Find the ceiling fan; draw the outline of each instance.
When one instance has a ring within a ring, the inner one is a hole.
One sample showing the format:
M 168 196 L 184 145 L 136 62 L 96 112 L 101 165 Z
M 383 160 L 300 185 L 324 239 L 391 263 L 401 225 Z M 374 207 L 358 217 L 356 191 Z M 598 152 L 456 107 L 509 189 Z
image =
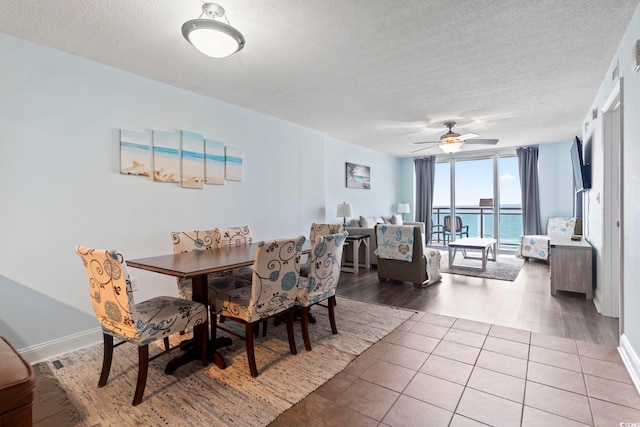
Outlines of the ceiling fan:
M 442 135 L 439 141 L 430 141 L 416 142 L 413 144 L 432 144 L 432 146 L 419 149 L 411 152 L 414 153 L 438 146 L 445 152 L 449 154 L 452 154 L 460 150 L 463 144 L 474 144 L 493 145 L 497 144 L 498 139 L 477 139 L 479 135 L 472 133 L 468 133 L 461 135 L 451 130 L 457 123 L 452 121 L 450 122 L 445 122 L 444 126 L 448 128 L 448 132 Z

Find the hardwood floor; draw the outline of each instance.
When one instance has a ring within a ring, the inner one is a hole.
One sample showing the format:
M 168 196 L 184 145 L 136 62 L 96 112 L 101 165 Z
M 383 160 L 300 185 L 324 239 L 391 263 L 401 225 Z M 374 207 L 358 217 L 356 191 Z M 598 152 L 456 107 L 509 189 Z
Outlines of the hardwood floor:
M 379 283 L 375 266 L 370 270 L 361 269 L 359 274 L 342 273 L 337 291 L 339 295 L 370 302 L 385 304 L 484 322 L 610 346 L 618 346 L 618 319 L 606 317 L 598 314 L 592 301 L 586 300 L 584 294 L 561 292 L 554 298 L 550 293 L 550 266 L 543 262 L 532 260 L 525 262 L 516 280 L 512 282 L 448 274 L 444 274 L 441 282 L 426 288 L 416 289 L 410 283 L 392 282 Z

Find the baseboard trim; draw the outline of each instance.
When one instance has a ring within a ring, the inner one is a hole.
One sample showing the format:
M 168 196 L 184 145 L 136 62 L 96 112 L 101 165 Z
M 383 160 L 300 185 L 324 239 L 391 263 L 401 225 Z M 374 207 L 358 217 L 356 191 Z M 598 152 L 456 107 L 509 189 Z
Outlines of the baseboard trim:
M 17 350 L 29 363 L 34 364 L 61 354 L 96 344 L 102 341 L 102 329 L 98 327 L 74 334 L 26 348 Z
M 594 290 L 593 299 L 593 304 L 595 305 L 596 309 L 599 314 L 602 314 L 602 306 L 601 295 L 595 291 Z
M 620 335 L 620 345 L 618 349 L 625 366 L 639 394 L 640 392 L 640 359 L 628 340 L 625 334 Z

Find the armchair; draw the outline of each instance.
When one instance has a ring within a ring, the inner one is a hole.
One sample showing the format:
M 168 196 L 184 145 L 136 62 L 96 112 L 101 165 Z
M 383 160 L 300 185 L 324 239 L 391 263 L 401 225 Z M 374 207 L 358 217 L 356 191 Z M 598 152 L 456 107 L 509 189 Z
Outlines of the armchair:
M 443 237 L 445 246 L 450 239 L 451 241 L 451 236 L 454 235 L 461 238 L 463 237 L 469 237 L 468 229 L 468 225 L 463 225 L 462 220 L 460 216 L 455 216 L 455 230 L 452 229 L 451 218 L 450 214 L 444 217 L 443 232 Z
M 552 237 L 569 239 L 573 235 L 581 232 L 581 219 L 577 218 L 555 217 L 548 217 L 546 235 L 527 235 L 521 236 L 519 248 L 516 256 L 525 259 L 534 258 L 548 261 L 549 255 L 550 241 Z
M 441 255 L 438 250 L 430 249 L 424 246 L 421 228 L 417 226 L 376 225 L 375 232 L 377 245 L 378 261 L 377 269 L 380 282 L 384 282 L 389 279 L 412 282 L 416 288 L 426 287 L 441 280 L 440 265 Z

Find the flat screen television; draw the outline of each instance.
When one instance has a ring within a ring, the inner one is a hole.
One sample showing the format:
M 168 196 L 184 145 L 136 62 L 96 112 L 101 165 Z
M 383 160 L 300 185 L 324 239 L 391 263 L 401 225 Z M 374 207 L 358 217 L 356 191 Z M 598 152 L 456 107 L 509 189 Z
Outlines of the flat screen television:
M 591 188 L 590 175 L 590 165 L 586 164 L 583 159 L 582 144 L 581 140 L 576 136 L 573 142 L 570 150 L 574 181 L 576 192 L 580 192 L 585 190 Z

